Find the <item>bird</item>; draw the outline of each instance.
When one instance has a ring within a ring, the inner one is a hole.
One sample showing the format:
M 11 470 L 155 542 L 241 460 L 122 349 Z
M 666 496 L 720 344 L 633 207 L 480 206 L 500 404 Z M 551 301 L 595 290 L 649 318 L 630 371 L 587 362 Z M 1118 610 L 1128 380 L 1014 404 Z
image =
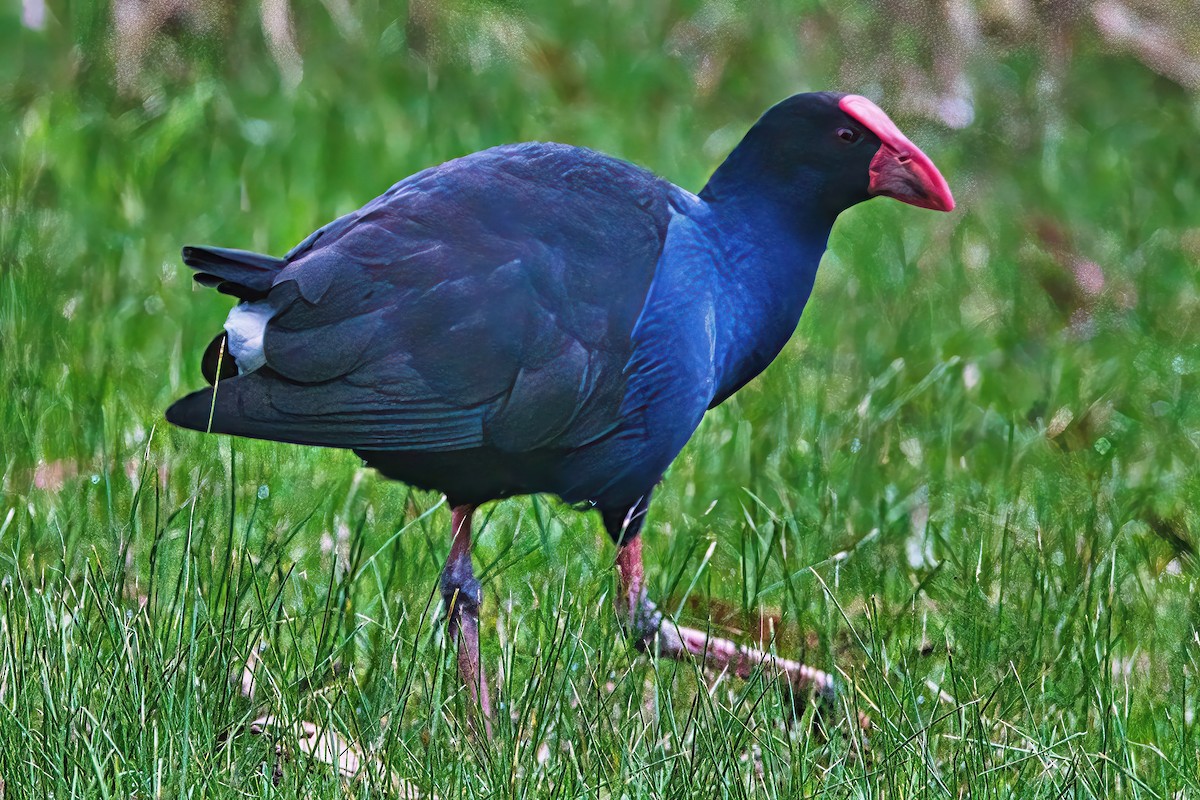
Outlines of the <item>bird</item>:
M 281 258 L 237 249 L 189 246 L 181 252 L 196 281 L 238 300 L 200 360 L 209 386 L 182 397 L 165 411 L 168 422 L 197 431 L 351 450 L 386 478 L 444 494 L 451 510 L 449 554 L 439 579 L 449 640 L 457 648 L 458 674 L 491 736 L 491 702 L 479 650 L 478 616 L 483 593 L 471 561 L 473 512 L 482 504 L 518 495 L 547 494 L 599 515 L 616 548 L 617 612 L 634 644 L 665 657 L 702 660 L 744 677 L 769 667 L 798 687 L 832 692 L 833 676 L 807 665 L 676 624 L 660 612 L 645 590 L 641 533 L 653 492 L 707 412 L 733 395 L 773 361 L 796 329 L 838 214 L 877 195 L 931 210 L 950 211 L 956 206 L 949 186 L 933 163 L 872 100 L 857 94 L 815 92 L 794 94 L 768 108 L 695 194 L 631 163 L 579 146 L 541 142 L 501 145 L 445 162 L 403 179 L 366 205 L 316 230 Z

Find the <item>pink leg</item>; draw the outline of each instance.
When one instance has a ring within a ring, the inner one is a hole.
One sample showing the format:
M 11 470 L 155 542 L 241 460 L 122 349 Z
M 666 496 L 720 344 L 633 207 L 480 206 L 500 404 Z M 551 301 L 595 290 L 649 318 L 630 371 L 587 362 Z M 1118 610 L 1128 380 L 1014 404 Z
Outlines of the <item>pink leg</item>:
M 490 700 L 485 673 L 480 659 L 479 644 L 478 611 L 482 598 L 481 586 L 474 575 L 471 559 L 471 525 L 474 506 L 465 505 L 452 508 L 452 539 L 450 553 L 441 575 L 441 589 L 447 612 L 447 629 L 451 642 L 457 643 L 457 660 L 460 679 L 466 685 L 476 709 L 482 717 L 485 735 L 489 741 L 492 737 Z
M 779 657 L 755 648 L 739 645 L 727 639 L 711 636 L 700 630 L 677 625 L 663 616 L 645 594 L 641 538 L 636 536 L 619 545 L 616 561 L 621 585 L 618 597 L 618 610 L 624 617 L 631 633 L 646 650 L 677 660 L 699 660 L 702 665 L 729 671 L 740 678 L 748 678 L 760 667 L 787 680 L 796 692 L 815 691 L 823 697 L 833 697 L 837 683 L 832 675 L 799 662 Z M 865 728 L 870 726 L 869 720 L 863 715 L 858 722 Z

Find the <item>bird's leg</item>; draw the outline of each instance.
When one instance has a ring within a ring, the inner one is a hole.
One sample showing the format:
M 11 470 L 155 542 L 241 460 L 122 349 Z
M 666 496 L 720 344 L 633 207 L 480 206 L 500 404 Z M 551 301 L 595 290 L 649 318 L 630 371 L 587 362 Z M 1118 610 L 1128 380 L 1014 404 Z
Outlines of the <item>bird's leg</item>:
M 813 690 L 823 698 L 832 698 L 836 686 L 834 676 L 821 670 L 716 636 L 710 636 L 703 631 L 678 625 L 664 616 L 645 593 L 641 538 L 635 534 L 631 539 L 627 534 L 619 546 L 616 560 L 620 585 L 617 602 L 622 621 L 639 647 L 647 651 L 681 661 L 696 660 L 704 667 L 726 670 L 741 678 L 748 678 L 759 668 L 784 678 L 797 693 Z
M 654 603 L 648 599 L 645 589 L 641 537 L 637 536 L 619 545 L 616 560 L 620 584 L 616 603 L 619 615 L 628 635 L 642 648 L 651 643 L 664 624 L 663 616 Z
M 471 525 L 474 506 L 463 505 L 452 508 L 452 536 L 450 553 L 440 579 L 440 586 L 447 613 L 447 630 L 451 643 L 457 643 L 457 660 L 460 679 L 467 687 L 476 710 L 482 717 L 485 734 L 488 739 L 492 738 L 490 701 L 487 682 L 480 658 L 478 616 L 482 595 L 481 585 L 474 575 L 471 557 Z

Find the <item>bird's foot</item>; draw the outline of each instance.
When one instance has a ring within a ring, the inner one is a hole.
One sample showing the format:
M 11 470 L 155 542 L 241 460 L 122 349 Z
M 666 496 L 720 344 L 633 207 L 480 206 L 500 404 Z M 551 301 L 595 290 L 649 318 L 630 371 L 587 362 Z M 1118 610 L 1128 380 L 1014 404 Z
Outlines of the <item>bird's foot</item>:
M 822 718 L 838 709 L 839 681 L 834 675 L 794 660 L 784 658 L 761 649 L 738 644 L 728 639 L 711 635 L 701 630 L 680 625 L 663 615 L 651 601 L 643 600 L 634 612 L 625 616 L 627 630 L 639 649 L 675 660 L 700 662 L 701 667 L 729 673 L 743 679 L 751 678 L 758 671 L 781 678 L 789 685 L 798 701 L 803 696 L 813 697 Z M 860 729 L 869 730 L 872 724 L 866 715 L 859 713 L 856 718 Z
M 779 657 L 766 651 L 742 645 L 697 629 L 681 626 L 664 616 L 645 593 L 641 538 L 620 528 L 621 540 L 616 559 L 619 581 L 617 605 L 622 624 L 635 644 L 644 651 L 682 661 L 697 661 L 702 668 L 711 667 L 746 679 L 758 671 L 784 679 L 791 688 L 793 700 L 806 696 L 815 696 L 819 710 L 823 708 L 837 709 L 837 681 L 831 674 L 796 661 Z M 865 730 L 870 728 L 869 718 L 858 713 L 858 725 Z

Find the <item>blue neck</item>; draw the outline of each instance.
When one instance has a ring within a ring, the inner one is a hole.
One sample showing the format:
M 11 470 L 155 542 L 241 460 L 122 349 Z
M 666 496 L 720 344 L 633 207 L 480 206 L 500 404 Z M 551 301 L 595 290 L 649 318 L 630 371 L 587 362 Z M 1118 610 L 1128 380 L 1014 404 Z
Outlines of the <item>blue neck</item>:
M 717 268 L 719 284 L 715 356 L 715 395 L 711 405 L 718 404 L 758 374 L 776 357 L 793 333 L 812 290 L 816 273 L 836 215 L 804 213 L 791 197 L 772 197 L 770 193 L 748 196 L 735 192 L 712 192 L 712 183 L 701 196 L 706 202 L 710 235 L 719 243 L 722 258 Z

